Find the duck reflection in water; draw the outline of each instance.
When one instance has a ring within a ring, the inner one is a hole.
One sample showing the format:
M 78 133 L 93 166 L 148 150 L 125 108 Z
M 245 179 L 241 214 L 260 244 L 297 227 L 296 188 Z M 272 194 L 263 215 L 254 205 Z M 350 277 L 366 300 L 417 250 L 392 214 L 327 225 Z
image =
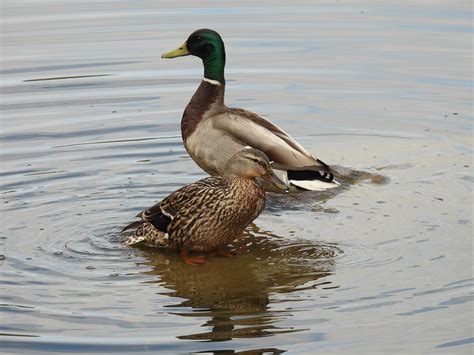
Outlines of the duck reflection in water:
M 172 291 L 161 293 L 185 299 L 182 303 L 170 306 L 170 313 L 186 317 L 210 317 L 202 326 L 207 327 L 211 326 L 212 330 L 208 332 L 177 336 L 181 339 L 223 341 L 238 338 L 259 337 L 303 330 L 276 326 L 277 322 L 283 320 L 292 314 L 292 309 L 276 310 L 270 306 L 272 302 L 270 294 L 289 293 L 326 286 L 332 282 L 320 280 L 334 273 L 334 258 L 340 251 L 337 246 L 329 244 L 323 245 L 291 242 L 266 232 L 259 231 L 255 225 L 250 225 L 254 233 L 247 231 L 243 239 L 232 246 L 239 254 L 239 258 L 211 258 L 210 262 L 199 268 L 191 268 L 182 262 L 178 254 L 171 251 L 142 250 L 154 270 L 146 273 L 160 276 L 157 284 Z

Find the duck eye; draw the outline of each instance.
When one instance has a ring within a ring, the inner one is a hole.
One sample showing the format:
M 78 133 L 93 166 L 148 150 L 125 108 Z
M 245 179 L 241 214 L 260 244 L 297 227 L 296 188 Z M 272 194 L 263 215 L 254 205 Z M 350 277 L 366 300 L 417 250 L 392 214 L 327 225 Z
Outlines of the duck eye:
M 252 158 L 253 162 L 258 163 L 259 162 L 258 159 L 254 158 L 253 159 Z

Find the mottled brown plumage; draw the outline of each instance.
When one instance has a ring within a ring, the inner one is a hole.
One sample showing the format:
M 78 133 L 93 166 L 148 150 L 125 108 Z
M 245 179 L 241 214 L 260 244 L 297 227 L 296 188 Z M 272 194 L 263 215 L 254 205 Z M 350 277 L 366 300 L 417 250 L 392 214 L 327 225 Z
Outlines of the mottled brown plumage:
M 268 159 L 262 152 L 254 149 L 245 149 L 235 154 L 229 161 L 223 177 L 209 177 L 190 184 L 179 189 L 157 204 L 139 214 L 141 221 L 132 223 L 123 230 L 139 225 L 135 232 L 124 241 L 129 245 L 143 243 L 151 247 L 172 248 L 188 251 L 209 252 L 229 243 L 241 235 L 246 226 L 252 222 L 261 212 L 265 205 L 265 192 L 255 178 L 264 178 L 282 188 L 286 188 L 284 184 L 273 175 Z

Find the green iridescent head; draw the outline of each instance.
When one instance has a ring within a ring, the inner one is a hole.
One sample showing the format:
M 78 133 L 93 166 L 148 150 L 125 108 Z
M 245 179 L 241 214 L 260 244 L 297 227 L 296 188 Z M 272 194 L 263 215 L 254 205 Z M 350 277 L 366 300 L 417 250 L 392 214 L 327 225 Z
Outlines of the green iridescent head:
M 202 59 L 204 67 L 204 76 L 205 78 L 218 81 L 224 84 L 225 50 L 223 41 L 218 33 L 209 29 L 201 29 L 192 33 L 189 37 L 186 42 L 176 49 L 172 51 L 163 54 L 161 58 L 173 58 L 182 56 L 193 55 Z

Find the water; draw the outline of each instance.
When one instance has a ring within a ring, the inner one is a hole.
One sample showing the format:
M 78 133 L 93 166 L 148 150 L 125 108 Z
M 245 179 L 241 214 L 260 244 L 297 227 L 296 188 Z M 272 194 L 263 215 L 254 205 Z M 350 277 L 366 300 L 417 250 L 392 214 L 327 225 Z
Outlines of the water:
M 374 353 L 471 353 L 473 344 L 472 193 L 472 6 L 469 1 L 447 2 L 307 1 L 267 3 L 257 6 L 252 2 L 176 4 L 172 2 L 85 1 L 59 3 L 55 1 L 4 1 L 2 7 L 1 236 L 0 347 L 4 353 L 59 352 L 203 352 L 222 351 Z M 335 195 L 303 194 L 284 198 L 271 196 L 266 212 L 250 227 L 235 259 L 213 257 L 204 267 L 194 268 L 183 264 L 178 255 L 126 247 L 120 243 L 119 229 L 141 211 L 177 188 L 205 176 L 183 149 L 179 128 L 180 115 L 203 74 L 197 58 L 159 59 L 162 52 L 178 47 L 195 28 L 212 27 L 223 35 L 227 48 L 227 104 L 259 111 L 286 130 L 324 161 L 382 174 L 390 179 L 390 184 L 357 183 Z

